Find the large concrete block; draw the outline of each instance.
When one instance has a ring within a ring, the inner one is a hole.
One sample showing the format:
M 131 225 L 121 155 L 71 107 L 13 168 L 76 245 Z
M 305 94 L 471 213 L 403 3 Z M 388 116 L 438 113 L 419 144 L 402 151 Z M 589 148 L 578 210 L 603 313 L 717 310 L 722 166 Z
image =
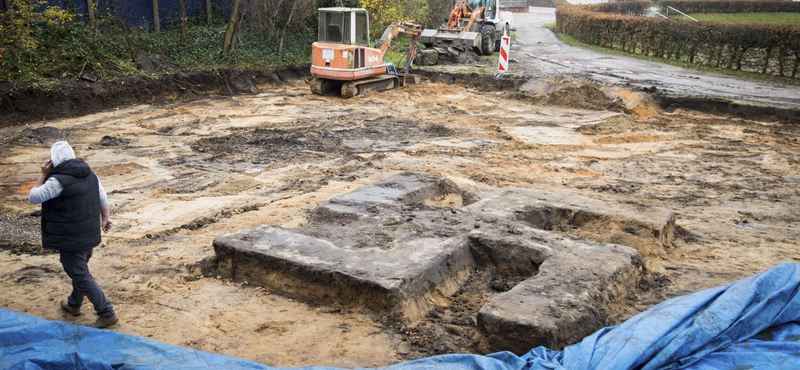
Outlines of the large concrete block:
M 437 206 L 440 202 L 447 201 L 454 207 L 460 207 L 476 201 L 470 193 L 464 192 L 454 183 L 440 176 L 421 172 L 404 172 L 374 184 L 363 187 L 352 192 L 334 197 L 328 201 L 321 202 L 312 213 L 312 221 L 323 222 L 334 222 L 338 220 L 358 220 L 384 218 L 401 213 L 404 208 L 417 205 Z
M 424 316 L 440 298 L 455 294 L 476 266 L 489 266 L 502 275 L 530 277 L 509 291 L 493 297 L 477 314 L 479 330 L 492 351 L 511 350 L 520 354 L 538 345 L 558 348 L 575 342 L 606 324 L 606 305 L 634 290 L 644 270 L 644 264 L 636 249 L 661 251 L 672 243 L 675 218 L 669 211 L 640 205 L 598 200 L 526 189 L 512 189 L 476 202 L 474 193 L 463 191 L 454 183 L 442 177 L 426 173 L 405 172 L 382 181 L 320 203 L 306 226 L 290 230 L 263 225 L 218 237 L 214 241 L 219 273 L 267 286 L 289 295 L 329 304 L 366 308 L 381 312 L 395 312 L 412 321 Z
M 665 249 L 672 246 L 674 238 L 676 217 L 674 212 L 661 208 L 625 202 L 601 200 L 529 189 L 511 189 L 496 196 L 488 197 L 464 208 L 472 212 L 491 216 L 501 219 L 512 219 L 525 222 L 536 228 L 547 230 L 564 232 L 581 238 L 615 244 L 630 246 L 636 249 L 644 256 L 657 256 L 665 254 Z
M 551 256 L 541 263 L 537 274 L 521 283 L 508 292 L 496 296 L 480 309 L 477 319 L 479 328 L 491 351 L 508 350 L 520 355 L 538 346 L 545 346 L 552 349 L 560 349 L 581 339 L 606 325 L 606 304 L 617 300 L 635 289 L 644 271 L 644 264 L 636 251 L 628 247 L 575 239 L 556 233 L 540 230 L 526 230 L 527 237 L 535 240 L 528 244 L 546 243 L 550 248 Z
M 365 307 L 377 311 L 400 311 L 410 317 L 420 317 L 431 308 L 431 294 L 449 295 L 455 291 L 466 276 L 468 269 L 475 264 L 464 238 L 450 239 L 424 238 L 404 241 L 393 248 L 342 248 L 329 241 L 307 236 L 295 232 L 263 225 L 239 232 L 222 235 L 214 240 L 214 247 L 219 263 L 218 269 L 238 279 L 264 285 L 291 295 L 323 303 Z
M 469 201 L 455 184 L 444 178 L 426 173 L 407 172 L 320 203 L 315 210 L 310 223 L 301 229 L 287 230 L 263 225 L 218 237 L 214 241 L 219 273 L 264 285 L 288 294 L 323 303 L 368 308 L 377 311 L 397 311 L 409 318 L 419 318 L 433 307 L 434 296 L 447 296 L 453 294 L 468 276 L 469 270 L 475 263 L 468 245 L 465 232 L 455 231 L 466 228 L 465 216 L 449 207 L 437 207 L 442 202 L 461 206 Z

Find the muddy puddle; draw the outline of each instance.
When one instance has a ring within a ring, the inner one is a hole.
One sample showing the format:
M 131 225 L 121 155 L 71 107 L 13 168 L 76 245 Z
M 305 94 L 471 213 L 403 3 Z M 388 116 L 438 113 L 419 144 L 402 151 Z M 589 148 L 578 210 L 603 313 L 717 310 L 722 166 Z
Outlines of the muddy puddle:
M 438 354 L 487 351 L 476 328 L 476 311 L 495 295 L 512 289 L 522 278 L 504 276 L 486 267 L 471 271 L 466 283 L 450 296 L 436 297 L 434 309 L 414 323 L 356 308 L 315 303 L 240 280 L 227 280 L 206 267 L 214 257 L 213 238 L 261 224 L 293 229 L 307 225 L 316 204 L 410 170 L 440 175 L 480 197 L 512 188 L 524 188 L 671 210 L 676 214 L 675 241 L 662 252 L 645 255 L 647 274 L 637 288 L 610 307 L 606 325 L 614 325 L 666 299 L 726 283 L 786 262 L 798 262 L 800 182 L 800 125 L 790 120 L 770 115 L 746 118 L 724 111 L 674 107 L 664 111 L 652 99 L 595 86 L 553 79 L 521 91 L 522 80 L 495 88 L 479 88 L 462 76 L 449 79 L 464 85 L 444 83 L 442 77 L 428 76 L 421 84 L 344 100 L 337 96 L 312 96 L 304 79 L 260 86 L 261 94 L 198 97 L 185 102 L 136 103 L 73 117 L 39 121 L 0 129 L 0 191 L 4 200 L 0 209 L 0 280 L 11 296 L 1 307 L 50 319 L 80 324 L 92 322 L 91 315 L 67 318 L 58 309 L 58 301 L 69 293 L 70 286 L 55 257 L 38 250 L 38 220 L 26 197 L 54 140 L 68 140 L 96 171 L 109 195 L 115 225 L 92 258 L 91 269 L 122 320 L 113 330 L 182 346 L 250 359 L 272 366 L 303 366 L 372 367 Z M 591 231 L 566 223 L 546 227 L 575 236 L 610 237 L 612 232 L 593 223 Z M 632 225 L 616 225 L 613 233 L 625 233 Z

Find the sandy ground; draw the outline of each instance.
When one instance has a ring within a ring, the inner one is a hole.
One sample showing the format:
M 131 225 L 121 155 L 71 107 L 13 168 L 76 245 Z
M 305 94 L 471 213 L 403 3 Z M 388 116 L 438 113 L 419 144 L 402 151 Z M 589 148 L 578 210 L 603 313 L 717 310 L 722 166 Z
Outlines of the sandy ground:
M 370 313 L 305 303 L 252 285 L 203 276 L 198 268 L 214 254 L 210 244 L 215 236 L 260 224 L 296 227 L 306 223 L 306 213 L 318 202 L 406 170 L 436 172 L 483 193 L 506 187 L 534 188 L 603 199 L 628 200 L 675 210 L 680 232 L 674 249 L 648 258 L 648 267 L 669 280 L 661 287 L 634 293 L 615 312 L 618 322 L 667 298 L 730 282 L 787 261 L 799 261 L 797 239 L 800 230 L 797 126 L 776 122 L 748 121 L 680 111 L 639 119 L 620 112 L 538 104 L 496 92 L 479 92 L 452 85 L 429 83 L 343 100 L 336 96 L 314 97 L 302 82 L 253 96 L 210 98 L 186 104 L 160 106 L 140 105 L 88 116 L 1 129 L 4 140 L 0 167 L 4 217 L 17 228 L 14 235 L 3 235 L 6 241 L 19 240 L 23 232 L 35 235 L 38 218 L 28 216 L 39 207 L 26 203 L 26 196 L 52 141 L 66 138 L 93 167 L 109 193 L 115 226 L 96 251 L 90 266 L 122 319 L 114 330 L 164 342 L 282 366 L 325 365 L 341 367 L 380 366 L 434 354 L 409 345 L 415 336 Z M 0 280 L 9 292 L 1 307 L 54 320 L 88 325 L 95 318 L 89 313 L 72 319 L 57 308 L 71 287 L 54 254 L 39 255 L 19 246 L 0 252 Z M 471 351 L 469 345 L 448 351 Z
M 533 188 L 601 199 L 628 201 L 674 210 L 679 228 L 674 248 L 646 255 L 647 265 L 659 283 L 644 286 L 614 308 L 611 326 L 666 299 L 726 283 L 786 262 L 800 262 L 800 211 L 800 126 L 773 120 L 746 120 L 693 111 L 622 112 L 617 105 L 599 103 L 627 94 L 580 83 L 563 99 L 539 99 L 430 82 L 344 100 L 337 96 L 312 96 L 303 80 L 280 86 L 261 86 L 262 94 L 231 97 L 214 96 L 187 103 L 130 106 L 92 115 L 0 128 L 0 189 L 3 199 L 0 215 L 0 283 L 8 290 L 0 307 L 49 319 L 88 325 L 95 319 L 88 304 L 83 315 L 74 318 L 59 311 L 58 302 L 69 294 L 70 284 L 56 257 L 37 248 L 38 217 L 26 198 L 53 141 L 68 140 L 96 171 L 109 195 L 115 225 L 89 263 L 93 273 L 113 304 L 121 321 L 113 330 L 172 344 L 249 359 L 271 366 L 373 367 L 448 352 L 480 352 L 473 342 L 474 331 L 455 329 L 445 314 L 406 326 L 372 313 L 313 304 L 240 281 L 226 281 L 202 269 L 214 255 L 211 244 L 214 237 L 260 224 L 297 227 L 306 223 L 307 212 L 319 202 L 407 170 L 440 174 L 481 194 L 509 187 Z M 490 295 L 477 293 L 445 300 L 442 310 L 459 308 L 468 319 Z

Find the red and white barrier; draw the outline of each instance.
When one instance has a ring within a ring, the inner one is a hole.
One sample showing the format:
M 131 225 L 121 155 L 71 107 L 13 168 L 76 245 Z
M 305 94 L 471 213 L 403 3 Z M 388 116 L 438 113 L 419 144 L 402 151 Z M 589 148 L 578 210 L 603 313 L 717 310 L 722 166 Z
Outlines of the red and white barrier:
M 500 72 L 506 72 L 508 69 L 508 61 L 510 46 L 510 36 L 504 35 L 501 39 L 501 44 L 499 61 L 498 70 Z

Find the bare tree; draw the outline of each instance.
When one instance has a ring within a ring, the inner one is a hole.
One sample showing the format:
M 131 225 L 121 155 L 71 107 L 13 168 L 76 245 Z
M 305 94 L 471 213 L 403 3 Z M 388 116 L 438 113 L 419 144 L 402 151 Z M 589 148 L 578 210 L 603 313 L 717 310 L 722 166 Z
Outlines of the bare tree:
M 238 31 L 238 27 L 237 23 L 239 18 L 238 16 L 239 10 L 242 0 L 234 0 L 233 11 L 232 9 L 230 20 L 227 29 L 223 45 L 222 55 L 228 54 L 232 51 L 234 44 L 233 40 L 234 40 Z
M 282 34 L 279 43 L 278 54 L 282 55 L 284 45 L 290 28 L 296 26 L 292 22 L 294 18 L 298 19 L 298 23 L 302 24 L 308 16 L 313 10 L 314 0 L 297 0 L 293 2 L 292 7 L 289 13 L 288 19 L 284 25 Z
M 123 9 L 123 4 L 121 0 L 114 0 L 114 17 L 119 24 L 123 32 L 130 58 L 133 63 L 136 59 L 134 50 L 127 25 Z
M 159 4 L 158 0 L 152 0 L 153 8 L 154 16 L 153 14 L 154 24 L 154 30 L 156 34 L 160 34 L 160 21 L 159 8 Z M 92 0 L 88 0 L 86 1 L 90 1 Z
M 256 29 L 261 29 L 266 37 L 267 41 L 277 41 L 279 52 L 281 52 L 288 36 L 293 29 L 305 26 L 307 19 L 315 12 L 315 0 L 261 0 L 249 2 L 249 7 L 250 21 Z
M 180 46 L 181 46 L 185 45 L 186 33 L 186 28 L 187 18 L 186 13 L 185 4 L 184 0 L 178 0 L 179 10 L 180 15 L 181 19 L 181 25 Z
M 10 4 L 11 0 L 3 0 L 5 5 L 0 14 L 0 57 L 4 56 L 3 55 L 5 50 L 2 46 L 4 45 L 5 41 L 5 24 L 6 14 L 10 12 Z
M 96 29 L 96 20 L 94 10 L 94 2 L 91 0 L 86 0 L 87 11 L 92 29 Z M 10 3 L 10 0 L 5 0 L 6 2 L 6 6 L 8 7 Z

